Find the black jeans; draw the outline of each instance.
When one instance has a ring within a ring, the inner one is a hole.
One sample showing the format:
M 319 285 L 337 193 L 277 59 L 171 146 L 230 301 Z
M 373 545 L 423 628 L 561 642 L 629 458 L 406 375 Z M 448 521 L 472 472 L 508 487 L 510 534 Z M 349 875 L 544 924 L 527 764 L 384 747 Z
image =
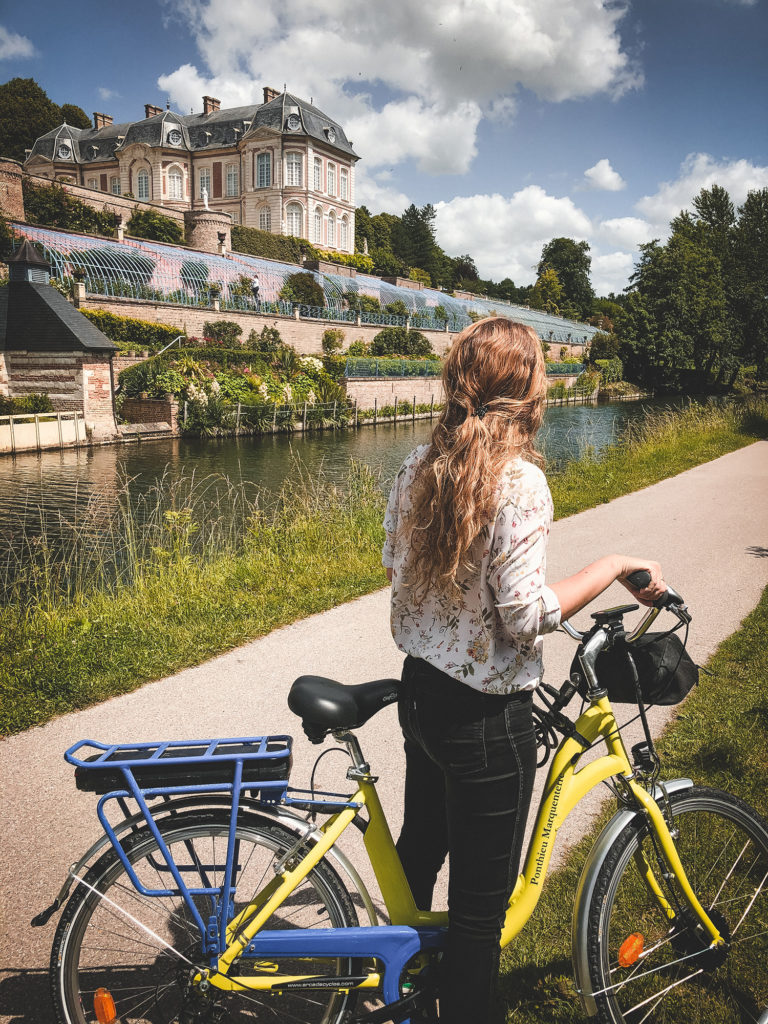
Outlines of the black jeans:
M 487 1024 L 503 1017 L 495 998 L 500 934 L 510 893 L 516 881 L 525 825 L 536 771 L 536 749 L 529 692 L 502 696 L 482 694 L 421 660 L 408 656 L 404 663 L 398 713 L 405 738 L 406 770 L 404 825 L 397 846 L 416 904 L 421 909 L 430 909 L 435 880 L 447 853 L 449 857 L 449 928 L 440 981 L 440 1024 Z

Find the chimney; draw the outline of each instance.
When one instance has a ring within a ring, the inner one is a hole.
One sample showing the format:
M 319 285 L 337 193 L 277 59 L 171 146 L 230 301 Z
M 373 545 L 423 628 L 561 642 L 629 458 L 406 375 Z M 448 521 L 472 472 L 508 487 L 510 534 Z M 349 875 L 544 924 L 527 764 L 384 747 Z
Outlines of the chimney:
M 113 125 L 113 117 L 104 113 L 94 112 L 93 115 L 94 128 L 98 130 L 99 129 Z
M 266 104 L 278 97 L 280 95 L 279 91 L 273 88 L 269 87 L 263 87 L 263 100 L 264 104 Z
M 162 107 L 156 105 L 150 104 L 145 104 L 144 108 L 145 110 L 145 119 L 153 117 L 162 113 Z
M 203 104 L 204 108 L 203 110 L 204 116 L 220 110 L 221 104 L 221 100 L 208 96 L 203 96 Z

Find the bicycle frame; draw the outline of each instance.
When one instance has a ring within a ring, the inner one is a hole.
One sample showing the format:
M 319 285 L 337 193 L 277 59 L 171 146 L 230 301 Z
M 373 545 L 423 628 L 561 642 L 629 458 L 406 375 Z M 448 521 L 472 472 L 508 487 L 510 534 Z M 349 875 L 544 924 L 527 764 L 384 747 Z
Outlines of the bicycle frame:
M 384 977 L 378 972 L 336 981 L 340 990 L 377 988 L 383 984 L 386 1003 L 397 998 L 400 973 L 409 959 L 422 949 L 438 948 L 448 914 L 422 911 L 415 905 L 370 773 L 353 735 L 340 731 L 335 738 L 347 743 L 356 763 L 349 774 L 360 782 L 347 807 L 332 815 L 320 830 L 322 838 L 293 865 L 290 853 L 280 861 L 283 869 L 227 927 L 228 948 L 220 956 L 215 970 L 198 974 L 220 989 L 266 990 L 313 985 L 313 975 L 275 978 L 231 975 L 237 957 L 300 956 L 377 958 L 385 963 Z M 716 945 L 724 940 L 697 899 L 686 876 L 662 812 L 650 794 L 637 782 L 607 696 L 592 702 L 575 723 L 575 734 L 561 741 L 550 768 L 522 872 L 511 895 L 501 938 L 504 947 L 519 933 L 535 909 L 546 876 L 558 830 L 571 810 L 598 784 L 613 776 L 632 795 L 658 838 L 663 856 L 693 911 Z M 288 933 L 261 929 L 275 909 L 287 898 L 331 848 L 364 806 L 370 817 L 363 837 L 392 925 L 346 929 L 293 930 Z M 669 917 L 674 916 L 650 865 L 645 862 L 642 873 L 647 885 Z M 608 752 L 575 771 L 584 751 L 598 740 L 605 741 Z M 328 979 L 323 979 L 322 988 L 329 988 Z

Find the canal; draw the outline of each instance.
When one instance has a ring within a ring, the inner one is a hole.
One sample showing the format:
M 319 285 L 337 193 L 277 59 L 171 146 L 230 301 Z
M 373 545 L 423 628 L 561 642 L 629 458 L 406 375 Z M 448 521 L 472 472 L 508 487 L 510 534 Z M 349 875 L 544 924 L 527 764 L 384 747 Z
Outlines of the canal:
M 238 496 L 260 494 L 266 503 L 300 467 L 312 480 L 320 475 L 334 482 L 343 480 L 352 459 L 369 465 L 385 490 L 410 449 L 428 440 L 432 428 L 428 420 L 334 432 L 219 439 L 162 439 L 135 444 L 32 453 L 0 458 L 0 591 L 5 591 L 34 555 L 59 561 L 70 557 L 74 539 L 81 549 L 92 547 L 95 559 L 120 560 L 119 550 L 133 539 L 124 537 L 128 520 L 133 527 L 157 516 L 159 507 L 180 508 L 193 503 L 196 520 L 225 533 L 238 530 Z M 548 408 L 538 442 L 552 466 L 581 455 L 588 446 L 599 451 L 619 438 L 629 422 L 663 403 L 650 400 Z

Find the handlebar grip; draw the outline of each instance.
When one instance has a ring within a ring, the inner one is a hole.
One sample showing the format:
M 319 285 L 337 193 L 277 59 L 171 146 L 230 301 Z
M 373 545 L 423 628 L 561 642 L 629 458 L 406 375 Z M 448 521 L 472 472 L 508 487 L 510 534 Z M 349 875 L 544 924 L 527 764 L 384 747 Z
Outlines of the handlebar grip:
M 651 574 L 645 570 L 636 570 L 628 575 L 626 578 L 627 582 L 637 590 L 641 590 L 648 586 L 651 580 Z

